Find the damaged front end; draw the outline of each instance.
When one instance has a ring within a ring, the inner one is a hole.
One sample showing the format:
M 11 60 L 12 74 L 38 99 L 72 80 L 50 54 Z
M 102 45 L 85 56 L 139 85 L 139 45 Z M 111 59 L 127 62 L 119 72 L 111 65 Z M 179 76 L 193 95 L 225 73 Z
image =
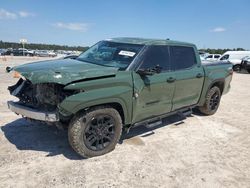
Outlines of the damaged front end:
M 82 87 L 78 90 L 70 89 L 64 89 L 65 86 L 79 82 L 87 81 L 105 77 L 114 77 L 118 70 L 118 68 L 98 65 L 76 60 L 64 59 L 65 60 L 57 59 L 59 60 L 35 62 L 21 65 L 14 67 L 7 67 L 5 72 L 12 72 L 15 78 L 20 78 L 18 82 L 15 85 L 8 87 L 11 94 L 20 100 L 17 102 L 9 101 L 8 104 L 10 110 L 27 118 L 49 122 L 66 122 L 72 117 L 72 113 L 63 108 L 60 108 L 60 104 L 68 97 L 83 91 Z
M 49 122 L 58 122 L 60 118 L 58 113 L 57 106 L 62 101 L 67 97 L 78 92 L 76 91 L 68 90 L 64 90 L 64 85 L 56 83 L 46 83 L 32 84 L 29 80 L 25 80 L 20 78 L 16 84 L 8 87 L 10 94 L 18 98 L 19 100 L 18 102 L 8 101 L 8 105 L 9 109 L 16 113 L 21 115 L 29 119 L 44 121 Z

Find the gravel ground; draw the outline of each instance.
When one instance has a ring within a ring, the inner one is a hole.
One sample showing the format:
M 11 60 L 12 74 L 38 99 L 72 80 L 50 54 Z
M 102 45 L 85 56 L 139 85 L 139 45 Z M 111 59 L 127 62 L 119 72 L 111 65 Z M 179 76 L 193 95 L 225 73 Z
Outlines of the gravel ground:
M 250 89 L 250 74 L 240 73 L 234 73 L 231 91 L 223 97 L 218 112 L 212 116 L 202 116 L 194 114 L 187 118 L 176 116 L 166 119 L 162 125 L 152 129 L 140 127 L 131 130 L 129 134 L 125 135 L 114 151 L 103 156 L 87 159 L 81 159 L 70 147 L 67 140 L 67 131 L 60 131 L 51 126 L 28 122 L 8 110 L 5 101 L 12 99 L 6 88 L 18 81 L 10 75 L 5 73 L 5 67 L 20 64 L 27 62 L 40 60 L 40 58 L 23 58 L 9 57 L 6 59 L 0 58 L 0 132 L 0 187 L 145 187 L 241 187 L 250 187 Z

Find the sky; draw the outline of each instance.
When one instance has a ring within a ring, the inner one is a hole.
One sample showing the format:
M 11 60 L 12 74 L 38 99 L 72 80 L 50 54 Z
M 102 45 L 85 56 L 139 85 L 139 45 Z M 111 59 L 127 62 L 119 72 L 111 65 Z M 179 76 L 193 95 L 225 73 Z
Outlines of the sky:
M 54 44 L 76 46 L 90 46 L 103 39 L 118 37 L 138 37 L 147 38 L 168 39 L 189 42 L 196 44 L 200 48 L 240 48 L 250 49 L 250 0 L 125 0 L 73 0 L 69 1 L 43 0 L 0 0 L 0 40 L 14 42 L 18 42 L 22 38 L 28 39 L 28 43 L 39 43 Z

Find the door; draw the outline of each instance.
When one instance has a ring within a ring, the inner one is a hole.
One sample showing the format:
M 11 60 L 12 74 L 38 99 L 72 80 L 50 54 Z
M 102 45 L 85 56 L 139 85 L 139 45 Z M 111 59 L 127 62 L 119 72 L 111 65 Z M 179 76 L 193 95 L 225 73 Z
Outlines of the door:
M 199 100 L 203 86 L 204 78 L 204 72 L 203 67 L 199 64 L 198 64 L 194 48 L 193 47 L 179 46 L 171 46 L 170 49 L 171 65 L 173 68 L 175 72 L 175 77 L 176 79 L 175 84 L 175 88 L 173 100 L 173 106 L 172 110 L 176 110 L 180 108 L 192 105 L 197 104 Z
M 171 111 L 172 107 L 172 100 L 175 86 L 174 79 L 174 73 L 170 71 L 170 67 L 169 50 L 168 46 L 149 46 L 142 56 L 141 65 L 139 65 L 139 69 L 143 70 L 144 69 L 149 69 L 153 68 L 157 66 L 161 69 L 161 73 L 155 73 L 154 75 L 146 76 L 142 76 L 135 72 L 133 72 L 134 89 L 133 112 L 133 123 L 149 118 L 163 114 Z

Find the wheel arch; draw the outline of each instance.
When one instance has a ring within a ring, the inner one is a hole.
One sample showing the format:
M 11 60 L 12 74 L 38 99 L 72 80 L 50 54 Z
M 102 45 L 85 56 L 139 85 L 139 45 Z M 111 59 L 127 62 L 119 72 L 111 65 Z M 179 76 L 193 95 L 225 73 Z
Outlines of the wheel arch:
M 204 90 L 201 95 L 200 99 L 197 105 L 198 106 L 203 106 L 203 105 L 205 102 L 205 98 L 207 95 L 207 94 L 212 87 L 216 86 L 220 89 L 221 93 L 221 95 L 223 94 L 225 85 L 225 79 L 223 78 L 219 78 L 214 80 L 209 84 L 207 84 L 206 83 L 205 88 L 207 87 L 207 90 L 206 91 L 203 89 Z M 209 86 L 206 86 L 207 85 Z
M 126 104 L 119 100 L 111 100 L 113 101 L 97 102 L 97 101 L 94 103 L 87 103 L 77 106 L 77 108 L 74 108 L 74 112 L 73 110 L 70 116 L 67 115 L 67 109 L 60 107 L 59 110 L 60 114 L 63 116 L 67 117 L 71 119 L 74 115 L 81 113 L 91 108 L 93 108 L 103 106 L 114 108 L 116 110 L 117 110 L 122 120 L 122 123 L 125 125 L 130 124 L 131 118 L 130 114 L 128 111 Z
M 215 80 L 210 84 L 209 89 L 206 91 L 209 92 L 207 91 L 213 87 L 216 86 L 220 89 L 221 93 L 221 96 L 223 94 L 225 83 L 225 79 L 219 79 Z
M 122 120 L 123 125 L 125 122 L 125 117 L 124 110 L 121 104 L 117 102 L 108 102 L 110 103 L 106 103 L 90 106 L 85 108 L 78 111 L 77 113 L 84 111 L 88 110 L 86 109 L 94 108 L 102 106 L 114 108 L 116 110 L 117 110 Z

